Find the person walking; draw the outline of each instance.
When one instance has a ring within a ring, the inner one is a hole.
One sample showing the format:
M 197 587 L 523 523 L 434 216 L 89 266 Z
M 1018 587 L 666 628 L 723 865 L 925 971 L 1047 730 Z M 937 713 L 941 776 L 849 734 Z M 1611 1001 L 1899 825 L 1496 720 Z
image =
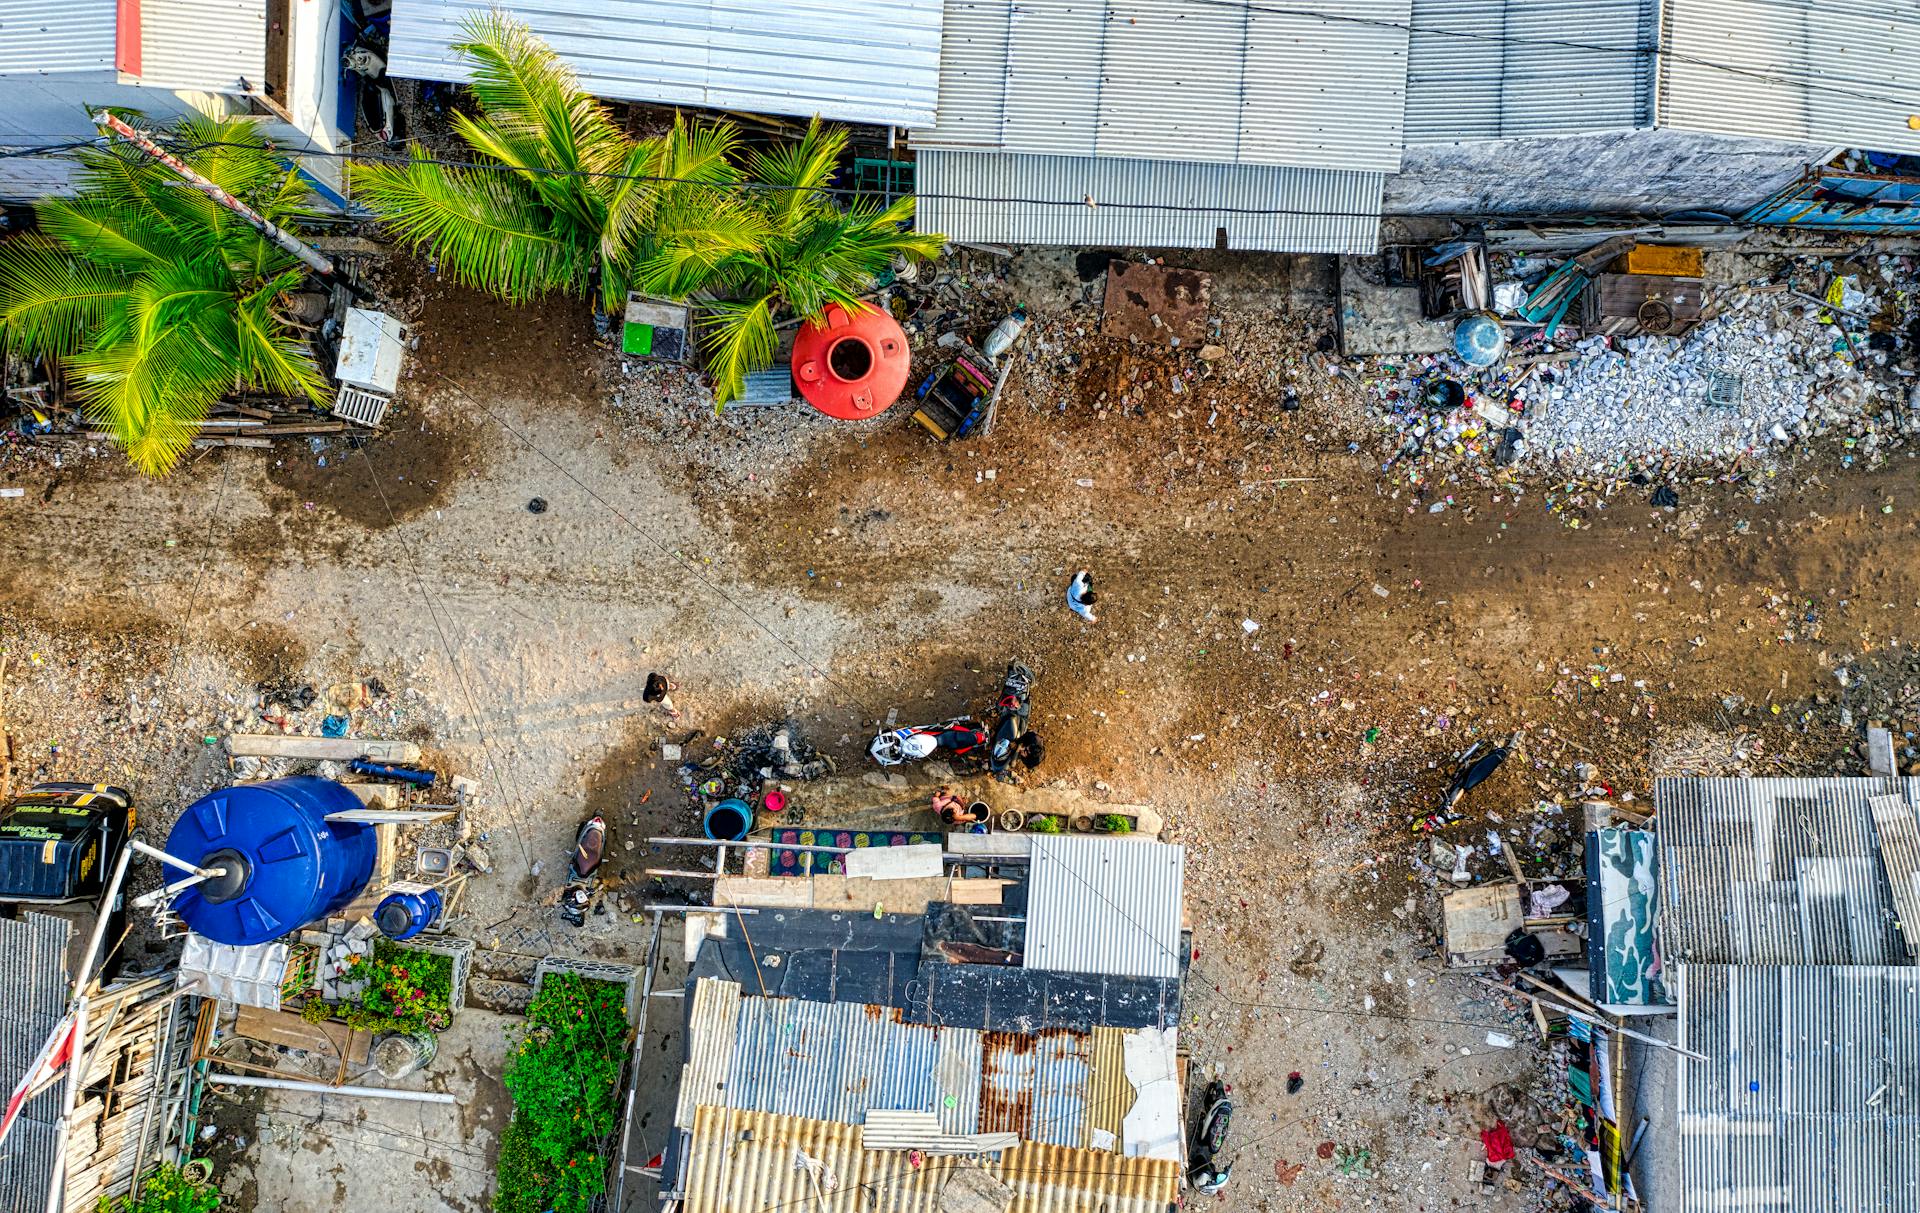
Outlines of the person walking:
M 670 692 L 678 690 L 678 684 L 670 681 L 664 674 L 657 672 L 650 672 L 646 680 L 643 692 L 643 702 L 658 705 L 670 720 L 679 720 L 681 714 L 671 701 Z
M 1066 595 L 1067 605 L 1086 622 L 1094 624 L 1097 620 L 1092 607 L 1098 598 L 1092 588 L 1090 572 L 1082 570 L 1075 573 L 1067 588 Z

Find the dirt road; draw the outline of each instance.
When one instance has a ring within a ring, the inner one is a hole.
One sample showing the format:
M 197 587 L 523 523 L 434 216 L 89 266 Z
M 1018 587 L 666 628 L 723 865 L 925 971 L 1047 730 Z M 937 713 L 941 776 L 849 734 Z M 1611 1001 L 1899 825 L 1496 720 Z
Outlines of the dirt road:
M 483 916 L 502 919 L 555 888 L 567 837 L 583 811 L 662 810 L 671 789 L 649 750 L 666 726 L 639 701 L 650 668 L 678 677 L 690 724 L 721 732 L 783 714 L 850 763 L 889 708 L 911 721 L 980 708 L 1006 659 L 1023 656 L 1039 669 L 1034 725 L 1047 741 L 1046 779 L 1163 808 L 1192 852 L 1189 905 L 1196 936 L 1190 1043 L 1200 1067 L 1222 1067 L 1238 1088 L 1244 1145 L 1228 1207 L 1430 1209 L 1483 1201 L 1464 1179 L 1488 1116 L 1538 1127 L 1530 1053 L 1485 1045 L 1512 1017 L 1430 959 L 1435 891 L 1408 829 L 1470 740 L 1522 731 L 1522 756 L 1477 793 L 1459 841 L 1503 829 L 1536 872 L 1572 871 L 1580 761 L 1617 792 L 1646 796 L 1652 771 L 1715 766 L 1812 774 L 1859 769 L 1839 720 L 1837 668 L 1899 684 L 1910 608 L 1920 603 L 1913 464 L 1839 473 L 1815 454 L 1771 480 L 1685 485 L 1677 512 L 1652 509 L 1641 492 L 1575 503 L 1545 484 L 1457 490 L 1440 513 L 1383 474 L 1350 392 L 1309 379 L 1297 412 L 1282 408 L 1274 368 L 1301 376 L 1325 309 L 1311 282 L 1221 277 L 1214 292 L 1229 361 L 1171 391 L 1180 364 L 1088 338 L 1077 350 L 1031 349 L 991 436 L 941 447 L 897 416 L 857 430 L 744 409 L 720 420 L 592 345 L 584 325 L 555 312 L 526 317 L 428 284 L 415 322 L 424 339 L 391 434 L 361 445 L 209 453 L 161 484 L 138 480 L 107 459 L 7 468 L 27 497 L 0 503 L 0 643 L 19 654 L 7 703 L 32 776 L 131 778 L 159 820 L 222 775 L 201 739 L 239 715 L 255 682 L 285 675 L 320 685 L 373 674 L 396 692 L 395 726 L 415 729 L 478 780 L 500 874 L 477 894 Z M 483 1168 L 421 1178 L 419 1207 L 481 1207 Z M 1085 625 L 1063 607 L 1065 580 L 1080 567 L 1096 574 L 1100 622 Z M 335 1192 L 288 1209 L 359 1207 L 351 1167 Z

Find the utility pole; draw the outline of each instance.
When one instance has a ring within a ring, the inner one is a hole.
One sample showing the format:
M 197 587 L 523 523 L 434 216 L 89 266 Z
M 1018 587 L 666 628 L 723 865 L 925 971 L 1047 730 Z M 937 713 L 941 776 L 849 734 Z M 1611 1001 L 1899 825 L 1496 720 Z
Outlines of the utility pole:
M 206 194 L 217 203 L 234 212 L 256 230 L 331 282 L 345 283 L 334 263 L 306 244 L 277 226 L 194 170 L 179 158 L 167 152 L 145 135 L 109 111 L 103 110 L 94 115 L 94 121 L 126 140 L 179 174 L 190 187 Z

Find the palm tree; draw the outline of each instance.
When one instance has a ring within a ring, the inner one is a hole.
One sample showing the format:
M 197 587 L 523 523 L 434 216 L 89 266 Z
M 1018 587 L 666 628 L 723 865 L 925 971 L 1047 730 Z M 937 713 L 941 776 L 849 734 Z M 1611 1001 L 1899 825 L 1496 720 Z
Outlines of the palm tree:
M 925 259 L 939 255 L 944 237 L 905 229 L 915 207 L 911 196 L 883 207 L 863 200 L 844 207 L 835 204 L 828 184 L 846 149 L 846 131 L 824 126 L 816 117 L 801 140 L 749 155 L 744 187 L 678 190 L 666 200 L 658 245 L 634 269 L 638 289 L 675 298 L 708 297 L 699 307 L 717 408 L 742 394 L 745 374 L 770 366 L 778 347 L 775 316 L 785 310 L 808 320 L 820 318 L 830 303 L 856 310 L 868 306 L 860 298 L 900 255 Z
M 247 387 L 326 403 L 329 391 L 305 340 L 274 311 L 280 297 L 300 284 L 308 271 L 302 264 L 204 193 L 185 187 L 176 172 L 146 157 L 97 148 L 80 151 L 75 196 L 37 205 L 38 231 L 0 243 L 0 321 L 12 352 L 60 360 L 88 417 L 110 430 L 138 469 L 152 476 L 166 473 L 189 447 L 210 407 L 225 393 Z M 279 226 L 308 219 L 307 189 L 249 122 L 191 118 L 173 126 L 170 137 L 187 149 L 178 153 L 190 166 Z
M 453 46 L 471 61 L 471 90 L 481 109 L 479 116 L 454 115 L 454 131 L 479 158 L 473 168 L 436 163 L 431 151 L 415 147 L 407 164 L 358 165 L 351 174 L 360 197 L 379 213 L 390 232 L 416 252 L 431 253 L 451 279 L 517 304 L 553 292 L 584 294 L 596 288 L 601 310 L 615 314 L 625 303 L 631 265 L 651 238 L 671 179 L 699 185 L 731 183 L 737 175 L 729 160 L 739 140 L 731 124 L 676 124 L 665 137 L 637 140 L 624 134 L 558 55 L 522 23 L 497 11 L 470 15 L 464 25 L 466 39 Z M 697 217 L 682 206 L 678 210 L 690 223 Z

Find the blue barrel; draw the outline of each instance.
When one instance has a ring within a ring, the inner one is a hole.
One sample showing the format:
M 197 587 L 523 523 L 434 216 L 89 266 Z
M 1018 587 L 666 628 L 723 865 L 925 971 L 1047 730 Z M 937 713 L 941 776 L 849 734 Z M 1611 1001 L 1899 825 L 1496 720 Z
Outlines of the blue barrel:
M 707 810 L 703 819 L 703 829 L 706 836 L 711 839 L 731 841 L 744 840 L 752 827 L 753 815 L 751 808 L 746 801 L 738 799 L 727 799 L 718 802 Z
M 373 920 L 383 933 L 396 941 L 410 939 L 427 929 L 439 916 L 443 907 L 442 895 L 437 888 L 408 883 L 396 886 L 376 907 Z
M 299 776 L 226 788 L 196 801 L 178 819 L 164 848 L 171 854 L 202 867 L 224 867 L 226 875 L 188 888 L 174 899 L 174 910 L 192 931 L 218 942 L 240 946 L 269 942 L 339 910 L 360 894 L 374 871 L 377 849 L 376 830 L 371 825 L 326 821 L 327 814 L 364 808 L 358 797 L 339 784 L 313 776 Z

